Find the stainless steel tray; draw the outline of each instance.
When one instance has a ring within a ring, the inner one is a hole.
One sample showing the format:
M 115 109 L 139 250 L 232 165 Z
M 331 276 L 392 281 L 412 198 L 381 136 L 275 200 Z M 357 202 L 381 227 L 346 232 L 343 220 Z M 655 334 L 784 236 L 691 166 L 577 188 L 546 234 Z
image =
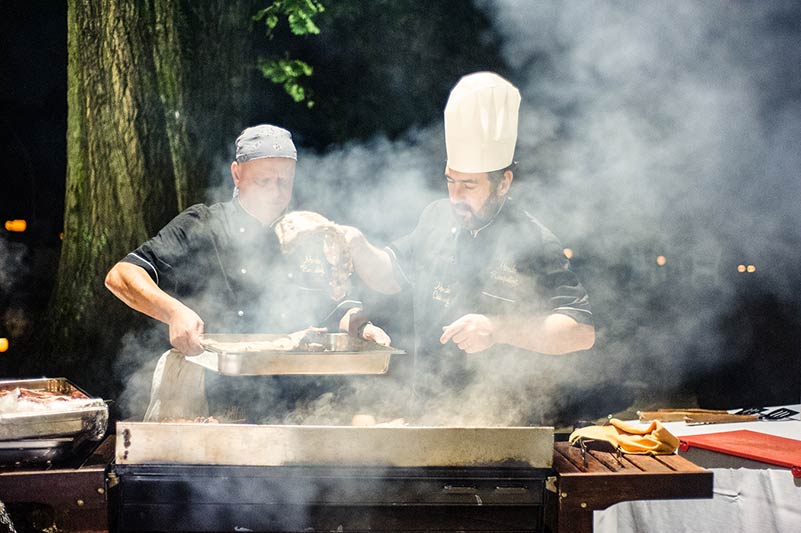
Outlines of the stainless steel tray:
M 14 380 L 0 380 L 0 391 L 12 390 L 18 387 L 59 394 L 76 395 L 76 402 L 66 402 L 51 409 L 39 411 L 0 412 L 0 441 L 7 441 L 39 438 L 44 437 L 78 437 L 99 440 L 105 435 L 108 421 L 108 409 L 104 399 L 93 398 L 64 378 L 42 378 L 40 379 Z
M 387 373 L 392 355 L 405 355 L 404 351 L 355 338 L 345 333 L 325 333 L 314 336 L 314 342 L 320 344 L 320 350 L 313 351 L 303 350 L 287 351 L 275 350 L 253 351 L 234 351 L 219 347 L 208 347 L 217 354 L 216 368 L 211 368 L 221 374 L 230 376 L 265 375 L 349 375 L 382 374 Z M 206 334 L 204 338 L 221 343 L 257 343 L 261 341 L 273 341 L 287 336 L 275 334 Z

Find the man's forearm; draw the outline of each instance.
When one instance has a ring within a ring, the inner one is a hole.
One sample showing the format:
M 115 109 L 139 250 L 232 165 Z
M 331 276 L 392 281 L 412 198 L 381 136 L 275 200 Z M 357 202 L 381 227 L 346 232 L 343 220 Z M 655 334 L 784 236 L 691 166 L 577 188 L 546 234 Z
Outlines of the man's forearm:
M 111 269 L 106 277 L 105 284 L 108 289 L 130 307 L 168 325 L 171 346 L 187 355 L 194 355 L 203 352 L 203 347 L 200 338 L 204 330 L 203 320 L 191 309 L 159 288 L 141 267 L 129 263 L 119 262 Z
M 354 269 L 359 276 L 371 289 L 384 294 L 395 294 L 402 289 L 395 279 L 392 261 L 388 252 L 373 245 L 359 232 L 350 239 L 350 251 L 353 259 Z
M 162 291 L 141 267 L 130 263 L 121 262 L 114 265 L 107 275 L 105 281 L 106 287 L 116 296 L 130 307 L 138 311 L 164 323 L 169 324 L 172 316 L 177 308 L 185 307 L 181 302 Z
M 495 343 L 501 343 L 508 344 L 531 351 L 547 354 L 561 354 L 590 349 L 595 341 L 595 331 L 592 325 L 579 323 L 569 316 L 557 313 L 553 313 L 544 317 L 520 317 L 498 316 L 490 317 L 494 327 L 493 336 Z

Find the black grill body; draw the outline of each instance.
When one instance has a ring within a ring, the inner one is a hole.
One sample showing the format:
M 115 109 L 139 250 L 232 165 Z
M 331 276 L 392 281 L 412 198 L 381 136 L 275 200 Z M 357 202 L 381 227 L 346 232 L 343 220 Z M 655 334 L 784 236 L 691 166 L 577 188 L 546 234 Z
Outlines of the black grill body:
M 116 483 L 111 494 L 115 527 L 119 531 L 374 531 L 542 531 L 545 478 L 552 472 L 548 469 L 516 468 L 408 468 L 296 466 L 278 467 L 168 465 L 115 465 L 113 473 Z

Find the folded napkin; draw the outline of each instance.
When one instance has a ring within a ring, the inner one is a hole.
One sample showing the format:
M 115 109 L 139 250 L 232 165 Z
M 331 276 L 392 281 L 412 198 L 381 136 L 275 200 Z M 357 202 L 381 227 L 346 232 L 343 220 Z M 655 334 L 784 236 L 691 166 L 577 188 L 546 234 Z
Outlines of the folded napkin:
M 168 418 L 189 419 L 208 416 L 208 405 L 205 393 L 205 370 L 203 366 L 211 368 L 208 361 L 216 365 L 217 354 L 207 352 L 188 358 L 176 350 L 169 350 L 162 355 L 157 364 L 152 381 L 150 402 L 144 418 L 144 422 L 160 422 Z M 204 365 L 201 359 L 207 360 Z
M 631 424 L 627 424 L 613 417 L 609 425 L 599 426 L 591 426 L 580 428 L 570 434 L 569 442 L 575 445 L 581 440 L 605 441 L 625 453 L 654 455 L 675 453 L 679 445 L 679 439 L 672 434 L 658 421 L 652 421 L 648 427 L 641 428 Z

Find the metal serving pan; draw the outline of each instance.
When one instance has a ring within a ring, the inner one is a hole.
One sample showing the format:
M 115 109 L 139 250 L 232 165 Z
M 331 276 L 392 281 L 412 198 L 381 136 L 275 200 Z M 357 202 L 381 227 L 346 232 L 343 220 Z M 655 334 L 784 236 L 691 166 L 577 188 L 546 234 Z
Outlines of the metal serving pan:
M 233 376 L 264 375 L 348 375 L 385 374 L 389 367 L 390 360 L 393 355 L 403 355 L 404 351 L 352 337 L 345 333 L 324 333 L 315 336 L 313 340 L 318 346 L 318 350 L 298 350 L 286 351 L 278 350 L 246 351 L 242 347 L 239 352 L 233 343 L 244 346 L 248 343 L 256 343 L 264 341 L 274 341 L 287 336 L 276 334 L 208 334 L 203 337 L 211 342 L 205 348 L 217 354 L 216 365 L 203 364 L 203 358 L 187 359 L 212 369 L 221 374 Z M 232 346 L 226 347 L 226 342 Z
M 75 400 L 53 405 L 51 409 L 31 411 L 0 412 L 0 441 L 9 441 L 41 438 L 46 437 L 74 437 L 78 436 L 92 440 L 100 440 L 106 432 L 108 420 L 108 409 L 104 399 L 93 398 L 64 378 L 42 378 L 40 379 L 12 380 L 0 380 L 0 392 L 21 388 L 73 396 Z

